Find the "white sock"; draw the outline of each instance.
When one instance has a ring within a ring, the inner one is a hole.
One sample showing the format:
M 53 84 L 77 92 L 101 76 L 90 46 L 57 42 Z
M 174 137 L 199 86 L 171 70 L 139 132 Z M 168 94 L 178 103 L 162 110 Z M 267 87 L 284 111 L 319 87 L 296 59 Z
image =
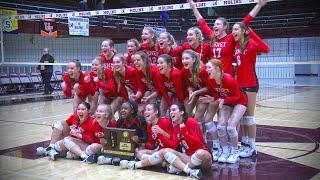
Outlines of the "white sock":
M 237 147 L 233 147 L 232 145 L 231 150 L 231 154 L 232 154 L 236 153 L 237 149 Z
M 241 142 L 247 144 L 248 144 L 248 138 L 250 137 L 246 136 L 242 136 L 241 138 Z
M 213 142 L 213 147 L 218 148 L 220 146 L 220 142 L 219 139 L 214 139 Z
M 135 163 L 135 167 L 136 169 L 141 168 L 142 168 L 142 162 L 140 161 L 136 162 Z
M 48 147 L 54 148 L 54 143 L 51 143 L 51 145 L 50 143 Z
M 192 170 L 188 167 L 188 164 L 184 167 L 183 171 L 187 174 L 190 174 L 188 173 Z
M 79 156 L 83 159 L 85 159 L 89 156 L 87 154 L 83 153 Z
M 248 138 L 248 144 L 254 149 L 256 149 L 255 142 L 255 138 Z

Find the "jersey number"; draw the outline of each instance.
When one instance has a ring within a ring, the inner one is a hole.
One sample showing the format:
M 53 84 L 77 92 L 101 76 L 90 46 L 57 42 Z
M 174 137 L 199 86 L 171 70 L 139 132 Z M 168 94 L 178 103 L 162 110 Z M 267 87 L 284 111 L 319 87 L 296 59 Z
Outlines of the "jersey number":
M 213 50 L 214 58 L 220 58 L 221 56 L 221 48 L 214 48 Z

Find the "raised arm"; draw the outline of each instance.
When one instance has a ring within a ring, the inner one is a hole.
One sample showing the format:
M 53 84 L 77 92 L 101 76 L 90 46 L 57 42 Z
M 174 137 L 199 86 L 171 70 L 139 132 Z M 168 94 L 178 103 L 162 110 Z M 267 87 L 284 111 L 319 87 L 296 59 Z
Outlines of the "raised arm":
M 191 10 L 192 9 L 195 16 L 198 22 L 200 19 L 204 19 L 203 18 L 198 9 L 197 9 L 193 0 L 188 0 L 188 2 L 190 6 Z
M 267 0 L 259 0 L 258 2 L 253 9 L 249 12 L 250 16 L 255 17 L 256 17 L 256 16 L 261 9 L 267 2 Z

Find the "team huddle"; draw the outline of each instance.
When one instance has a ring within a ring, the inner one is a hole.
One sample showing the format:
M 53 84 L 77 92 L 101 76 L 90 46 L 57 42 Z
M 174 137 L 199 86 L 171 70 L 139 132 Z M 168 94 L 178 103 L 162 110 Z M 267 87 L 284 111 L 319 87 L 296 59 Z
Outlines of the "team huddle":
M 142 32 L 141 43 L 136 39 L 127 40 L 127 52 L 123 54 L 117 52 L 111 39 L 104 40 L 101 45 L 102 52 L 92 60 L 92 70 L 88 72 L 82 72 L 80 60 L 73 60 L 69 62 L 61 86 L 66 97 L 73 97 L 73 114 L 67 120 L 55 122 L 52 126 L 51 142 L 47 148 L 39 147 L 36 152 L 40 155 L 45 155 L 54 160 L 63 155 L 68 159 L 81 159 L 88 163 L 109 164 L 120 165 L 121 168 L 134 169 L 158 165 L 165 165 L 168 172 L 176 174 L 183 172 L 194 178 L 201 178 L 201 171 L 210 168 L 213 161 L 225 163 L 237 163 L 240 157 L 249 157 L 258 153 L 255 146 L 256 128 L 254 114 L 257 94 L 259 87 L 258 81 L 255 71 L 256 54 L 269 52 L 269 46 L 251 29 L 247 27 L 267 1 L 261 0 L 256 5 L 242 21 L 234 24 L 232 28 L 232 33 L 227 34 L 227 22 L 225 18 L 218 18 L 215 22 L 212 31 L 195 6 L 193 0 L 188 0 L 200 27 L 190 27 L 187 32 L 186 42 L 181 45 L 177 45 L 172 35 L 167 32 L 161 33 L 157 39 L 154 30 L 150 27 L 145 27 Z M 136 133 L 132 140 L 137 146 L 134 160 L 122 160 L 117 157 L 111 157 L 104 154 L 103 146 L 106 142 L 103 131 L 107 127 L 135 129 Z M 212 148 L 208 148 L 206 137 L 213 141 Z M 210 43 L 205 42 L 202 32 L 210 39 Z M 212 120 L 217 113 L 217 124 Z M 119 113 L 117 121 L 113 115 Z M 238 148 L 238 137 L 242 143 Z

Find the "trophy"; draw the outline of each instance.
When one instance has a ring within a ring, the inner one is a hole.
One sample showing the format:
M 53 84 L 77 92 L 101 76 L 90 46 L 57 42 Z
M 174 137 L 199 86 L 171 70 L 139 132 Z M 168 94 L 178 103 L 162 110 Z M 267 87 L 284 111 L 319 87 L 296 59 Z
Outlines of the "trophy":
M 108 155 L 118 157 L 122 159 L 133 159 L 135 155 L 134 153 L 136 144 L 133 142 L 132 138 L 135 134 L 136 129 L 132 129 L 112 128 L 106 128 L 104 132 L 104 136 L 106 144 L 104 144 L 103 149 L 104 149 L 104 153 Z

